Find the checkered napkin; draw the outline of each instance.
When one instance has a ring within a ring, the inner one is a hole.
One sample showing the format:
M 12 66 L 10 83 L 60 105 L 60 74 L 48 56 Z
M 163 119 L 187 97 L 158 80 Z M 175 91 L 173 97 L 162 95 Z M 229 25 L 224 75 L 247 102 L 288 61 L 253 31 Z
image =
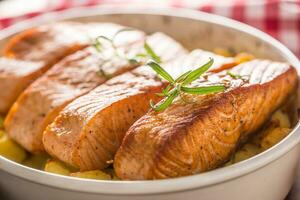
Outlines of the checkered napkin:
M 253 26 L 271 35 L 279 40 L 295 53 L 300 58 L 300 0 L 221 0 L 143 0 L 53 0 L 48 0 L 48 4 L 44 10 L 12 18 L 6 18 L 0 19 L 0 29 L 5 28 L 19 21 L 37 16 L 47 12 L 60 11 L 70 8 L 83 6 L 85 7 L 99 5 L 106 5 L 108 4 L 120 7 L 142 6 L 175 7 L 180 7 L 194 9 L 217 14 L 237 20 Z

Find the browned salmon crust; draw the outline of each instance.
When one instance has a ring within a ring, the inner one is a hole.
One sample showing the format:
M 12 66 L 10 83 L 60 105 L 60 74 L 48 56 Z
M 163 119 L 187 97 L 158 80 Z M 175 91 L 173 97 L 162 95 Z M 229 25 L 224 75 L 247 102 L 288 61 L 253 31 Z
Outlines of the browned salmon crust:
M 44 149 L 42 142 L 42 134 L 45 129 L 55 118 L 62 109 L 69 103 L 76 98 L 88 92 L 97 86 L 103 83 L 111 77 L 121 74 L 136 67 L 138 64 L 130 64 L 126 58 L 114 56 L 115 52 L 109 47 L 103 50 L 107 54 L 111 54 L 113 57 L 108 60 L 101 54 L 92 47 L 78 52 L 64 59 L 56 65 L 45 74 L 26 89 L 11 109 L 5 121 L 4 125 L 8 135 L 20 144 L 30 152 L 42 152 Z M 143 41 L 138 35 L 136 44 L 131 42 L 127 45 L 120 43 L 121 48 L 129 54 L 133 51 L 143 53 Z M 159 34 L 150 35 L 148 43 L 155 49 L 164 48 L 161 42 L 157 44 L 155 38 L 161 38 L 168 39 L 167 35 Z M 133 34 L 133 32 L 128 32 L 122 36 L 127 38 Z M 169 51 L 163 51 L 167 53 L 162 55 L 162 59 L 166 59 L 164 55 L 169 56 Z M 105 74 L 98 74 L 100 65 Z M 170 39 L 172 43 L 178 44 L 174 41 Z M 119 40 L 122 38 L 119 35 Z M 183 51 L 180 45 L 180 50 Z M 122 41 L 127 42 L 127 40 Z
M 154 94 L 160 91 L 162 85 L 161 81 L 155 79 L 155 75 L 150 71 L 144 74 L 138 72 L 142 68 L 129 72 L 110 80 L 105 84 L 98 87 L 94 90 L 69 104 L 60 114 L 51 125 L 48 126 L 43 136 L 43 141 L 46 151 L 51 155 L 82 170 L 102 169 L 108 166 L 121 142 L 122 142 L 123 136 L 131 125 L 149 109 L 148 99 L 159 100 Z
M 149 99 L 156 101 L 161 98 L 154 94 L 158 93 L 165 84 L 156 78 L 155 74 L 148 66 L 142 66 L 132 71 L 112 79 L 85 95 L 75 100 L 64 109 L 51 125 L 49 125 L 44 133 L 43 141 L 46 151 L 53 156 L 69 164 L 84 170 L 103 169 L 109 165 L 113 158 L 122 141 L 123 137 L 128 129 L 132 124 L 149 110 Z M 217 68 L 232 61 L 232 58 L 225 58 L 212 53 L 199 50 L 195 50 L 189 54 L 181 56 L 177 53 L 173 55 L 176 59 L 164 67 L 174 76 L 178 76 L 182 69 L 186 71 L 195 68 L 207 61 L 209 56 L 215 57 L 216 62 L 212 68 Z
M 1 69 L 0 73 L 1 81 L 0 90 L 4 88 L 5 92 L 1 94 L 0 103 L 0 113 L 6 113 L 22 91 L 30 84 L 56 63 L 66 56 L 86 47 L 90 42 L 91 38 L 95 38 L 99 34 L 108 36 L 123 28 L 123 26 L 107 23 L 90 23 L 84 24 L 72 22 L 64 22 L 33 28 L 18 34 L 10 39 L 4 48 L 3 56 L 12 59 L 10 60 L 3 58 L 0 63 L 1 65 Z M 136 34 L 139 34 L 140 39 L 144 39 L 144 33 L 136 30 Z M 12 60 L 16 58 L 16 62 Z M 11 68 L 11 67 L 13 67 L 13 73 Z M 130 41 L 131 38 L 127 39 Z
M 248 83 L 241 80 L 234 80 L 224 72 L 216 75 L 209 76 L 207 80 L 215 80 L 217 77 L 220 81 L 232 83 L 230 87 L 227 91 L 221 93 L 209 95 L 188 95 L 185 97 L 194 102 L 190 104 L 183 103 L 181 100 L 177 99 L 175 103 L 162 112 L 151 111 L 134 123 L 134 124 L 128 131 L 115 157 L 114 164 L 115 171 L 118 177 L 122 179 L 138 180 L 141 179 L 159 179 L 189 175 L 213 169 L 220 166 L 228 160 L 237 147 L 239 143 L 243 142 L 260 127 L 279 106 L 286 101 L 289 96 L 295 91 L 297 84 L 297 73 L 295 69 L 287 64 L 261 60 L 256 60 L 233 67 L 231 72 L 248 78 Z M 200 85 L 209 82 L 207 81 L 198 84 Z

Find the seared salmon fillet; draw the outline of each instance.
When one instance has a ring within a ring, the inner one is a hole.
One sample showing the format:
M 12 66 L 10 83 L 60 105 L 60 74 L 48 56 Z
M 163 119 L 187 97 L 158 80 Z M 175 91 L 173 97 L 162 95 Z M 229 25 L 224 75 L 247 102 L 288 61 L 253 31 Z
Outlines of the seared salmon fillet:
M 52 124 L 49 125 L 43 135 L 43 141 L 46 151 L 51 155 L 71 165 L 83 170 L 103 169 L 109 165 L 121 143 L 125 133 L 132 124 L 149 110 L 149 100 L 151 99 L 157 102 L 161 98 L 154 94 L 160 92 L 165 83 L 156 77 L 156 74 L 147 66 L 141 66 L 132 71 L 112 79 L 104 84 L 99 86 L 87 94 L 75 100 L 66 107 L 59 115 Z M 179 67 L 188 70 L 207 61 L 209 55 L 214 57 L 216 61 L 212 68 L 216 68 L 233 61 L 232 58 L 225 58 L 212 53 L 199 50 L 195 50 L 189 54 L 180 56 L 177 52 L 172 55 L 177 58 L 172 62 L 163 64 L 174 76 L 178 75 Z
M 1 83 L 0 88 L 5 87 L 5 93 L 2 94 L 0 101 L 0 113 L 6 113 L 12 104 L 23 90 L 32 82 L 35 80 L 56 63 L 66 56 L 86 47 L 91 42 L 91 38 L 95 38 L 98 35 L 110 36 L 125 27 L 119 25 L 107 23 L 90 23 L 84 24 L 72 22 L 66 22 L 62 23 L 41 26 L 27 30 L 16 35 L 10 39 L 4 48 L 3 53 L 4 57 L 11 59 L 1 59 L 1 72 L 0 70 Z M 137 31 L 133 31 L 126 39 L 129 41 L 135 42 L 138 40 L 143 40 L 145 36 L 143 32 Z M 124 37 L 119 37 L 116 39 L 120 39 L 124 40 Z M 13 74 L 11 68 L 13 64 Z M 16 58 L 16 62 L 12 60 Z
M 265 60 L 255 60 L 253 61 L 241 64 L 231 69 L 232 74 L 237 74 L 245 79 L 234 79 L 232 76 L 226 75 L 226 71 L 210 75 L 206 79 L 200 80 L 193 86 L 198 86 L 219 83 L 229 84 L 227 90 L 221 93 L 206 95 L 186 95 L 186 98 L 193 103 L 188 104 L 183 102 L 179 98 L 170 106 L 165 110 L 161 112 L 150 111 L 133 124 L 127 132 L 119 149 L 116 154 L 114 161 L 114 168 L 116 173 L 119 178 L 129 180 L 160 179 L 184 176 L 206 171 L 220 166 L 228 161 L 240 143 L 245 142 L 249 136 L 259 129 L 262 125 L 277 108 L 287 100 L 289 96 L 295 91 L 297 84 L 297 73 L 294 68 L 285 63 L 273 62 Z
M 42 142 L 42 134 L 47 125 L 52 122 L 61 110 L 69 103 L 76 98 L 88 92 L 97 86 L 103 83 L 111 77 L 118 75 L 134 68 L 138 64 L 131 64 L 126 58 L 115 56 L 115 51 L 108 47 L 102 50 L 106 54 L 105 58 L 93 47 L 87 48 L 67 57 L 53 67 L 43 76 L 37 80 L 27 88 L 13 105 L 6 118 L 4 124 L 5 129 L 8 135 L 30 152 L 42 152 L 44 149 Z M 178 51 L 185 52 L 185 50 L 176 42 L 164 34 L 156 33 L 158 34 L 151 35 L 147 41 L 158 52 L 162 52 L 161 56 L 163 60 L 169 58 L 170 52 L 166 51 L 159 50 L 166 47 L 161 42 L 157 43 L 161 38 L 175 45 Z M 132 54 L 132 50 L 136 53 L 144 53 L 143 45 L 145 40 L 140 40 L 140 42 L 119 45 L 119 49 L 128 54 Z M 119 37 L 124 37 L 128 38 L 132 32 L 124 32 Z M 103 74 L 98 71 L 100 66 L 102 70 Z M 112 54 L 107 58 L 107 54 Z M 178 54 L 173 54 L 174 57 Z
M 36 62 L 24 61 L 6 58 L 2 57 L 0 60 L 0 114 L 5 114 L 9 109 L 20 93 L 35 79 L 41 75 L 41 73 L 39 70 L 43 64 L 42 62 Z M 21 78 L 15 78 L 19 76 Z

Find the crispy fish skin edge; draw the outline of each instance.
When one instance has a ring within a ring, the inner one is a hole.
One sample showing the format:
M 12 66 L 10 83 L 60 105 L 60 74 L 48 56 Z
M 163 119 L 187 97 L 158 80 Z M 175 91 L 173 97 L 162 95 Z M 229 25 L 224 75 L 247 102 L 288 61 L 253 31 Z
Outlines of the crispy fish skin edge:
M 251 133 L 259 128 L 263 123 L 277 108 L 281 106 L 288 97 L 296 90 L 298 79 L 296 69 L 290 66 L 288 70 L 273 79 L 272 81 L 261 84 L 256 84 L 244 87 L 237 88 L 228 92 L 220 93 L 221 97 L 218 101 L 214 102 L 214 106 L 194 114 L 190 119 L 182 123 L 186 125 L 179 129 L 171 129 L 168 135 L 160 138 L 161 140 L 158 145 L 154 144 L 157 140 L 151 142 L 152 138 L 147 138 L 147 134 L 138 131 L 142 128 L 143 120 L 156 113 L 152 111 L 137 121 L 128 131 L 115 157 L 114 166 L 117 176 L 122 179 L 128 180 L 161 179 L 189 175 L 210 170 L 218 167 L 225 163 L 234 152 L 240 140 L 246 140 L 247 134 L 235 136 L 235 145 L 228 149 L 221 159 L 209 160 L 205 154 L 200 155 L 200 149 L 195 147 L 200 143 L 193 144 L 194 149 L 188 145 L 193 138 L 198 137 L 194 135 L 201 135 L 198 131 L 202 121 L 206 119 L 202 117 L 213 115 L 217 111 L 217 107 L 221 110 L 229 106 L 233 106 L 231 102 L 233 95 L 243 94 L 242 102 L 248 98 L 253 92 L 258 91 L 262 92 L 262 99 L 269 90 L 274 89 L 268 93 L 275 93 L 276 87 L 281 86 L 279 93 L 286 92 L 279 95 L 280 99 L 269 99 L 275 101 L 269 112 L 262 116 L 261 122 L 257 122 L 256 125 L 251 127 L 251 121 L 248 125 Z M 166 155 L 170 154 L 176 158 L 171 165 L 166 164 Z M 141 140 L 137 141 L 135 137 L 145 137 L 142 139 L 150 141 L 150 144 L 135 144 L 143 142 Z M 195 158 L 195 156 L 199 156 L 196 160 L 188 161 Z M 237 132 L 247 131 L 243 128 Z M 193 155 L 192 159 L 186 155 Z M 151 149 L 152 144 L 156 149 Z M 133 162 L 136 166 L 132 167 Z M 142 146 L 144 148 L 135 148 Z M 245 126 L 242 122 L 240 125 Z M 154 138 L 154 135 L 149 136 Z M 201 149 L 206 147 L 200 147 Z

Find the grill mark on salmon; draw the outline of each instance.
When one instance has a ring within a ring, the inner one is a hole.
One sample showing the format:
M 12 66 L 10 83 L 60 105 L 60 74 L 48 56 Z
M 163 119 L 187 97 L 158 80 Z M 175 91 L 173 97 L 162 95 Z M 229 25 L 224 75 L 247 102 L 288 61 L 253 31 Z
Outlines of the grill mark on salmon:
M 48 126 L 43 135 L 43 141 L 46 151 L 51 155 L 69 164 L 84 170 L 102 169 L 108 166 L 114 155 L 121 143 L 124 135 L 130 126 L 139 118 L 149 110 L 149 99 L 156 101 L 161 99 L 155 93 L 160 92 L 162 88 L 166 83 L 156 78 L 156 74 L 147 66 L 141 66 L 132 71 L 117 77 L 96 88 L 87 94 L 75 100 L 66 107 L 59 115 L 52 124 Z M 196 50 L 188 55 L 181 56 L 177 53 L 173 55 L 176 59 L 163 65 L 174 76 L 178 75 L 177 67 L 179 68 L 183 67 L 187 70 L 194 69 L 208 60 L 207 55 L 214 57 L 216 61 L 212 69 L 217 68 L 234 60 L 231 58 L 226 58 L 207 52 L 200 50 Z M 95 152 L 89 154 L 97 155 L 97 158 L 90 158 L 87 152 Z
M 0 74 L 1 80 L 0 91 L 2 88 L 6 91 L 1 95 L 0 102 L 0 113 L 6 113 L 22 91 L 35 80 L 43 74 L 56 63 L 65 57 L 79 50 L 86 48 L 91 41 L 90 40 L 100 35 L 110 36 L 124 27 L 116 24 L 104 23 L 88 23 L 84 24 L 72 22 L 65 22 L 63 23 L 59 23 L 41 26 L 24 31 L 12 37 L 5 46 L 3 50 L 3 56 L 7 58 L 0 58 L 1 69 Z M 130 34 L 127 34 L 126 38 L 128 42 L 135 42 L 144 39 L 144 33 L 139 31 L 134 31 Z M 124 39 L 121 37 L 117 37 L 115 42 L 120 44 L 124 43 Z M 15 71 L 12 73 L 11 68 Z M 10 87 L 4 87 L 8 85 Z
M 136 64 L 129 64 L 127 59 L 115 56 L 108 60 L 102 58 L 103 55 L 97 52 L 92 46 L 76 53 L 66 58 L 57 64 L 44 75 L 27 88 L 10 110 L 4 123 L 5 129 L 8 135 L 30 152 L 38 153 L 44 151 L 42 140 L 42 134 L 47 125 L 51 123 L 63 108 L 74 99 L 88 92 L 97 86 L 108 80 L 108 77 L 99 74 L 99 65 L 108 75 L 115 76 L 121 74 L 136 67 Z M 154 49 L 160 50 L 162 46 L 167 42 L 174 43 L 174 47 L 179 51 L 186 52 L 177 43 L 167 36 L 161 33 L 156 33 L 149 37 L 149 43 Z M 145 42 L 138 37 L 136 39 L 140 41 L 139 43 L 119 44 L 120 49 L 125 48 L 129 55 L 133 53 L 131 51 L 143 53 L 143 43 Z M 103 50 L 107 54 L 114 56 L 114 51 L 109 47 Z M 162 37 L 165 42 L 157 44 L 152 42 L 158 37 Z M 130 36 L 134 32 L 128 32 L 121 37 Z M 165 58 L 164 53 L 161 56 L 164 61 Z M 118 36 L 119 40 L 121 36 Z M 174 57 L 178 55 L 176 53 Z M 127 40 L 122 41 L 127 42 Z
M 208 80 L 201 80 L 193 85 L 203 85 L 210 80 L 214 80 L 217 82 L 230 81 L 231 85 L 225 92 L 207 95 L 187 95 L 188 98 L 196 102 L 192 104 L 185 104 L 177 98 L 173 104 L 165 110 L 161 112 L 150 111 L 134 123 L 127 132 L 119 149 L 116 154 L 114 162 L 115 172 L 119 178 L 128 180 L 155 179 L 159 179 L 183 176 L 189 175 L 210 170 L 218 167 L 225 163 L 235 151 L 238 145 L 247 141 L 248 138 L 258 130 L 274 111 L 280 107 L 296 89 L 297 85 L 297 73 L 295 69 L 287 64 L 262 60 L 254 60 L 234 67 L 230 70 L 233 74 L 237 74 L 250 77 L 248 81 L 235 80 L 226 74 L 227 70 L 214 74 L 209 75 Z

